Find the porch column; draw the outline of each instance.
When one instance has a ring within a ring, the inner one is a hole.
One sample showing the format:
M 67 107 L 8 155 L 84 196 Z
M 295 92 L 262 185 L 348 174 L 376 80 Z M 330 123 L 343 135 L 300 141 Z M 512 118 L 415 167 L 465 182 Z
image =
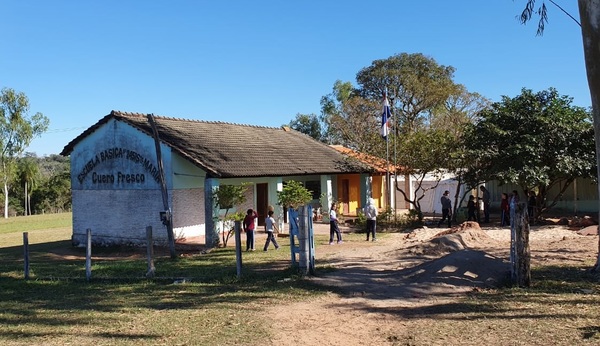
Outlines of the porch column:
M 278 204 L 278 196 L 277 192 L 283 190 L 283 181 L 282 177 L 277 177 L 269 180 L 268 187 L 268 202 L 271 207 L 273 207 L 273 216 L 276 222 L 278 229 L 282 232 L 288 232 L 283 228 L 284 222 L 283 207 Z
M 206 177 L 204 181 L 204 190 L 205 212 L 205 243 L 207 247 L 211 248 L 219 245 L 219 231 L 217 227 L 219 220 L 219 208 L 214 197 L 214 194 L 217 190 L 219 186 L 219 179 Z
M 368 174 L 361 174 L 360 177 L 360 197 L 361 205 L 359 205 L 359 208 L 363 208 L 369 203 L 369 199 L 373 197 L 372 190 L 372 176 Z
M 275 207 L 274 213 L 276 216 L 276 220 L 278 228 L 283 233 L 289 232 L 288 231 L 284 229 L 285 224 L 284 221 L 284 214 L 283 216 L 284 209 L 281 205 L 277 203 Z M 276 186 L 276 190 L 275 197 L 274 201 L 278 202 L 277 192 L 279 192 L 283 191 L 283 181 L 281 177 L 277 178 Z
M 322 220 L 327 223 L 329 223 L 329 210 L 332 203 L 334 199 L 333 194 L 332 181 L 332 177 L 329 175 L 321 175 L 320 178 L 322 195 L 321 202 L 321 206 Z

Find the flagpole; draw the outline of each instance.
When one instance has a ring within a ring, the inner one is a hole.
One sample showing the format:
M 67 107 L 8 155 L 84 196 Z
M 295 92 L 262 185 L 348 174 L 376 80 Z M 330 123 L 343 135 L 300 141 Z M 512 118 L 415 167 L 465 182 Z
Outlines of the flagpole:
M 381 134 L 386 142 L 386 198 L 386 209 L 391 207 L 391 191 L 389 163 L 389 143 L 388 139 L 389 129 L 389 123 L 391 116 L 390 107 L 389 103 L 387 99 L 387 87 L 384 92 L 383 99 L 383 109 L 382 113 Z
M 386 186 L 387 184 L 386 191 L 387 207 L 391 209 L 391 184 L 390 180 L 389 159 L 389 142 L 386 137 Z
M 392 186 L 391 181 L 391 177 L 389 163 L 389 141 L 386 136 L 386 171 L 387 193 L 387 205 L 388 209 L 392 209 L 392 199 L 391 188 Z M 392 121 L 391 116 L 391 106 L 389 105 L 389 101 L 387 97 L 388 92 L 386 87 L 385 93 L 385 97 L 387 104 L 388 119 L 388 123 Z M 390 133 L 390 126 L 388 125 L 388 136 Z

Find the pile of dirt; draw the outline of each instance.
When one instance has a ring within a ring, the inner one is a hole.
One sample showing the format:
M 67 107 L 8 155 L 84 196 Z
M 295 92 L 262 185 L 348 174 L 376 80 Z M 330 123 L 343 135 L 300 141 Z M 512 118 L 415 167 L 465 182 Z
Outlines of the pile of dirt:
M 431 230 L 417 229 L 405 237 L 405 239 L 418 242 L 410 248 L 413 254 L 435 256 L 439 256 L 453 252 L 468 249 L 479 249 L 502 246 L 499 242 L 491 237 L 481 229 L 478 223 L 469 221 L 448 230 L 436 233 L 431 236 Z

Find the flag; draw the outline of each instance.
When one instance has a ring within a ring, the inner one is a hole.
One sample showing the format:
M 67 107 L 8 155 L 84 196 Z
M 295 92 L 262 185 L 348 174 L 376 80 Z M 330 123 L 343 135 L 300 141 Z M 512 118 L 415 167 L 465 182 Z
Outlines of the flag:
M 389 123 L 391 116 L 390 108 L 386 93 L 385 95 L 384 93 L 383 108 L 381 126 L 381 136 L 386 140 L 389 133 L 389 127 L 390 127 Z

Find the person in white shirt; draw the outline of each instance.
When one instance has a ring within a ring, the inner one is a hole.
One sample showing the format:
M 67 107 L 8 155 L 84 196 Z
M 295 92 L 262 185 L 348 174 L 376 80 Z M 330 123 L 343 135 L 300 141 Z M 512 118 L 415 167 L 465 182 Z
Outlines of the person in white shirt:
M 268 216 L 265 221 L 265 228 L 267 233 L 267 237 L 265 245 L 263 251 L 267 251 L 271 241 L 275 247 L 275 249 L 279 249 L 279 246 L 274 236 L 274 230 L 279 231 L 276 226 L 274 218 L 272 217 L 273 213 L 273 211 L 268 211 Z
M 378 213 L 377 209 L 374 205 L 373 199 L 369 197 L 366 207 L 364 208 L 364 212 L 366 219 L 366 224 L 367 230 L 366 228 L 367 234 L 366 239 L 368 242 L 371 235 L 372 241 L 376 241 L 376 221 Z
M 336 211 L 336 207 L 337 207 L 336 203 L 332 203 L 329 214 L 330 220 L 330 234 L 329 245 L 334 245 L 333 241 L 334 233 L 336 234 L 337 239 L 337 243 L 340 244 L 342 243 L 342 236 L 338 226 L 338 221 Z

